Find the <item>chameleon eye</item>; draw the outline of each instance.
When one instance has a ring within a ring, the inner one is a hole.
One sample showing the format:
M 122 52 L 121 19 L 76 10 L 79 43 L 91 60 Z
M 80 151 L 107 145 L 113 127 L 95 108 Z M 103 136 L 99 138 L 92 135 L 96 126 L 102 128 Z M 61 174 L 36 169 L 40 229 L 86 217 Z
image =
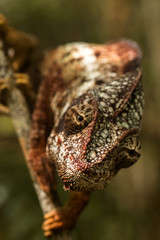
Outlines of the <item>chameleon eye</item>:
M 65 115 L 64 124 L 64 131 L 66 134 L 67 135 L 71 135 L 76 134 L 80 132 L 85 128 L 89 125 L 88 124 L 92 121 L 92 116 L 91 112 L 89 113 L 86 112 L 84 108 L 83 111 L 79 106 L 75 106 L 69 109 L 68 110 Z
M 116 160 L 117 167 L 118 169 L 122 168 L 126 168 L 130 166 L 136 162 L 139 159 L 140 155 L 140 143 L 137 134 L 130 135 L 128 135 L 121 144 L 122 144 L 118 150 L 117 154 L 118 156 Z
M 138 154 L 136 152 L 135 150 L 129 150 L 128 153 L 130 157 L 133 157 Z
M 82 115 L 78 115 L 77 117 L 77 121 L 80 122 L 81 122 L 85 119 L 84 118 Z
M 64 118 L 64 132 L 67 136 L 76 134 L 84 130 L 91 122 L 93 118 L 94 112 L 94 108 L 92 100 L 88 99 L 83 100 L 85 101 L 79 103 L 79 104 L 71 106 L 66 112 Z

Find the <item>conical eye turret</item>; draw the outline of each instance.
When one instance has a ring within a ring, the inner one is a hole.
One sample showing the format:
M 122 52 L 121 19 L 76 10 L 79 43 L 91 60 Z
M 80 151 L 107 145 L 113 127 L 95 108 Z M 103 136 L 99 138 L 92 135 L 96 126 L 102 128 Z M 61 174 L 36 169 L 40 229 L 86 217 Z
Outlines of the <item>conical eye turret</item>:
M 64 118 L 64 131 L 66 134 L 67 135 L 71 135 L 76 134 L 82 131 L 90 124 L 93 118 L 94 112 L 94 105 L 92 100 L 88 98 L 78 104 L 71 106 L 66 112 Z

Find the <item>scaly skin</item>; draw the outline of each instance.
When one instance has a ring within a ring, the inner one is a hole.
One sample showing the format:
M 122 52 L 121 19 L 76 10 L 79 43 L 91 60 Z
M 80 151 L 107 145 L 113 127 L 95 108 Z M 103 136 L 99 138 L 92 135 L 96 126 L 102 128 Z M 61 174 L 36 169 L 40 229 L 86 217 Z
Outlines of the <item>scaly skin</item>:
M 97 45 L 81 43 L 68 44 L 64 47 L 60 47 L 51 54 L 50 60 L 53 64 L 50 69 L 55 74 L 54 64 L 59 67 L 59 77 L 64 83 L 65 87 L 59 89 L 51 98 L 51 106 L 54 116 L 54 127 L 48 139 L 47 148 L 47 153 L 51 163 L 54 162 L 66 189 L 82 191 L 90 191 L 103 188 L 116 173 L 120 168 L 129 166 L 135 162 L 140 155 L 139 151 L 140 145 L 138 141 L 138 134 L 140 127 L 140 121 L 142 114 L 143 100 L 143 96 L 141 84 L 141 71 L 138 66 L 141 56 L 140 51 L 135 44 L 129 41 L 122 40 L 104 45 Z M 123 144 L 123 149 L 126 154 L 123 161 L 115 157 L 115 152 L 119 151 Z M 133 144 L 128 144 L 128 135 L 133 139 Z M 128 151 L 131 150 L 133 156 L 129 156 Z M 124 141 L 126 141 L 126 145 L 124 147 Z
M 37 102 L 33 116 L 31 136 L 30 161 L 33 167 L 41 185 L 47 191 L 48 184 L 44 177 L 42 178 L 40 173 L 45 163 L 46 153 L 51 164 L 55 166 L 64 184 L 64 189 L 69 190 L 80 191 L 80 194 L 75 193 L 79 207 L 78 211 L 75 211 L 76 207 L 74 193 L 69 201 L 71 207 L 68 208 L 69 204 L 63 207 L 57 212 L 46 215 L 47 219 L 43 226 L 46 236 L 50 235 L 50 229 L 72 228 L 89 198 L 88 192 L 105 187 L 112 177 L 122 168 L 129 167 L 138 160 L 140 153 L 139 132 L 143 106 L 143 93 L 141 83 L 141 71 L 138 66 L 141 60 L 141 50 L 134 42 L 126 40 L 120 40 L 102 45 L 79 43 L 67 44 L 47 53 L 41 66 L 42 82 L 38 96 Z M 46 135 L 49 123 L 49 109 L 51 109 L 53 119 L 50 133 Z M 45 154 L 45 144 L 47 146 Z
M 45 215 L 45 220 L 43 227 L 46 236 L 50 236 L 53 230 L 69 229 L 73 228 L 80 214 L 89 200 L 91 191 L 105 187 L 112 177 L 122 168 L 129 167 L 137 161 L 140 155 L 139 131 L 143 108 L 143 93 L 141 83 L 141 71 L 139 67 L 142 55 L 140 50 L 136 43 L 124 39 L 102 45 L 81 43 L 75 43 L 67 44 L 45 54 L 44 59 L 40 67 L 42 81 L 39 90 L 32 118 L 32 124 L 30 138 L 30 147 L 28 160 L 37 179 L 41 187 L 49 195 L 56 187 L 55 181 L 54 166 L 55 166 L 66 190 L 72 190 L 68 202 L 63 206 Z M 11 60 L 13 70 L 16 72 L 23 68 L 28 60 L 36 45 L 36 39 L 33 37 L 20 32 L 9 26 L 7 21 L 4 16 L 0 15 L 0 36 L 5 42 L 7 49 L 12 49 L 13 53 L 9 56 Z M 6 87 L 7 75 L 5 71 L 5 65 L 3 61 L 3 56 L 1 56 L 1 75 L 2 89 Z M 17 75 L 17 77 L 27 80 L 24 75 Z

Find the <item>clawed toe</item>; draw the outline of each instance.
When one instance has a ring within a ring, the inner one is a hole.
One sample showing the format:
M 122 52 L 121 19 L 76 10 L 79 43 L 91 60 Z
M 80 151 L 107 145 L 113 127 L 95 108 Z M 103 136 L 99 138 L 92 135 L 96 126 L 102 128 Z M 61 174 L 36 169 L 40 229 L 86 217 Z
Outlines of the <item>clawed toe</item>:
M 45 215 L 44 218 L 45 219 L 43 224 L 42 227 L 42 228 L 44 232 L 44 236 L 48 236 L 47 237 L 51 235 L 52 233 L 52 231 L 57 230 L 61 230 L 59 229 L 63 228 L 64 223 L 63 218 L 62 210 L 59 210 L 57 211 L 54 210 L 50 212 Z
M 0 91 L 4 90 L 2 89 L 7 89 L 8 87 L 8 83 L 6 79 L 4 78 L 0 78 Z
M 30 86 L 31 85 L 30 80 L 28 75 L 23 73 L 15 73 L 14 76 L 16 80 L 16 85 L 25 85 Z

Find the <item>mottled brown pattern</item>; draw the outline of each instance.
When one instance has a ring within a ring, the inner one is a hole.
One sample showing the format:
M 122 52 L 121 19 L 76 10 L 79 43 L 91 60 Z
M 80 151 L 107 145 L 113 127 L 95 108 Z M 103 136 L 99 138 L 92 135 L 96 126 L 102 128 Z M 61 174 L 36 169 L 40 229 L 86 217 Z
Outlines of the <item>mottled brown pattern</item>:
M 17 92 L 12 99 L 12 105 L 17 110 L 15 119 L 22 119 L 17 121 L 20 141 L 24 149 L 27 162 L 33 178 L 36 190 L 38 189 L 38 195 L 41 199 L 43 195 L 48 202 L 53 202 L 53 206 L 54 210 L 45 215 L 45 221 L 43 225 L 45 236 L 50 236 L 53 231 L 68 230 L 73 228 L 80 214 L 89 200 L 91 190 L 102 189 L 121 168 L 128 167 L 135 163 L 138 159 L 140 155 L 139 133 L 143 107 L 143 94 L 141 80 L 141 71 L 139 67 L 142 55 L 140 50 L 136 43 L 129 40 L 122 39 L 101 45 L 96 44 L 78 43 L 67 44 L 56 49 L 45 53 L 41 64 L 37 64 L 36 69 L 33 65 L 32 68 L 38 73 L 37 79 L 41 78 L 41 81 L 35 106 L 29 107 L 33 110 L 29 152 L 25 151 L 28 149 L 28 139 L 25 144 L 29 130 L 29 123 L 27 123 L 27 132 L 24 127 L 25 121 L 23 113 L 23 102 L 17 106 L 13 105 L 17 103 Z M 21 33 L 10 26 L 4 16 L 0 15 L 0 37 L 3 39 L 0 45 L 0 51 L 1 67 L 0 72 L 3 88 L 8 78 L 12 75 L 12 78 L 23 77 L 23 81 L 28 75 L 13 73 L 23 69 L 31 59 L 32 53 L 36 45 L 36 39 L 32 36 L 25 33 Z M 71 193 L 67 202 L 61 207 L 56 190 L 55 167 L 63 183 L 66 190 L 75 190 Z M 5 50 L 13 68 L 9 68 L 4 55 Z M 6 47 L 4 51 L 3 41 Z M 40 196 L 40 192 L 44 193 Z M 47 209 L 43 209 L 45 213 Z M 10 74 L 9 69 L 12 69 Z
M 140 48 L 138 48 L 136 43 L 130 40 L 124 40 L 126 41 L 120 39 L 118 44 L 117 45 L 117 41 L 112 41 L 106 44 L 106 46 L 102 45 L 93 45 L 92 48 L 94 49 L 97 60 L 100 60 L 102 58 L 107 58 L 109 63 L 112 65 L 112 71 L 118 72 L 122 73 L 126 71 L 132 70 L 137 67 L 140 63 L 142 57 L 142 53 Z
M 143 106 L 143 93 L 141 85 L 141 71 L 138 67 L 142 56 L 141 51 L 135 42 L 127 40 L 119 40 L 102 45 L 81 43 L 75 43 L 67 44 L 45 54 L 44 60 L 41 66 L 42 82 L 38 95 L 37 101 L 33 115 L 32 122 L 30 152 L 29 159 L 32 166 L 42 188 L 49 193 L 55 185 L 55 180 L 52 173 L 51 168 L 46 158 L 55 166 L 64 184 L 65 190 L 84 191 L 72 195 L 67 206 L 62 207 L 59 211 L 53 212 L 47 216 L 43 228 L 46 232 L 46 236 L 50 234 L 50 229 L 72 228 L 81 211 L 89 199 L 84 196 L 89 196 L 86 191 L 90 191 L 103 188 L 118 171 L 121 167 L 128 167 L 138 160 L 140 153 L 139 132 Z M 45 167 L 50 174 L 50 179 L 42 174 Z M 76 201 L 79 207 L 75 206 Z M 75 195 L 77 199 L 75 202 Z
M 54 94 L 61 86 L 61 80 L 59 75 L 54 77 L 56 80 L 53 84 L 49 76 L 42 75 L 42 84 L 40 85 L 39 92 L 36 103 L 34 112 L 32 116 L 32 127 L 30 137 L 29 161 L 37 177 L 42 188 L 43 189 L 48 193 L 52 192 L 53 189 L 54 191 L 55 185 L 55 177 L 53 173 L 53 169 L 50 165 L 50 164 L 46 159 L 46 153 L 45 148 L 48 135 L 52 127 L 53 116 L 52 116 L 50 108 L 50 98 L 51 94 Z M 44 167 L 46 170 L 46 175 L 44 175 L 45 171 L 44 172 Z M 48 178 L 48 172 L 50 176 L 50 178 Z M 59 72 L 59 69 L 56 71 Z

